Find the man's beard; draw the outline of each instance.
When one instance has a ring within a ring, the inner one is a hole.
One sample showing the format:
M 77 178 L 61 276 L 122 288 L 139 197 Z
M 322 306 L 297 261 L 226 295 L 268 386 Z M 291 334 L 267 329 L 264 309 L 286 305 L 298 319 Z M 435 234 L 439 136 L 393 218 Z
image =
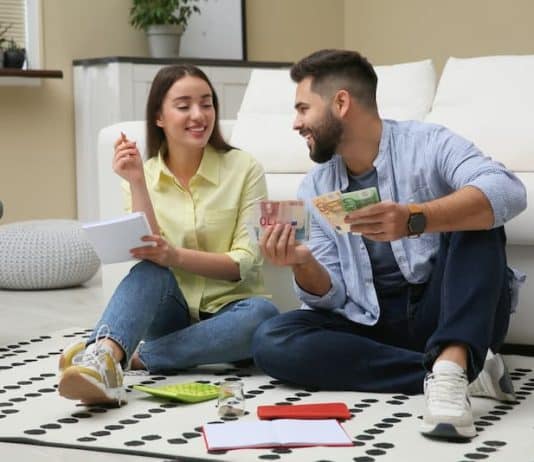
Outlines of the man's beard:
M 313 144 L 310 148 L 310 158 L 317 163 L 324 163 L 329 161 L 335 153 L 341 140 L 343 133 L 343 125 L 332 113 L 329 109 L 326 109 L 324 118 L 319 125 L 308 130 L 313 139 Z

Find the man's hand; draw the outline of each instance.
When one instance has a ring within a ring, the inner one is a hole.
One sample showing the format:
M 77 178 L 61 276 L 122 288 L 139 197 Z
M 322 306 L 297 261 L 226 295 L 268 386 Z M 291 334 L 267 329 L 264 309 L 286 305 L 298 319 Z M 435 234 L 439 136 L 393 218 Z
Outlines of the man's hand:
M 142 240 L 148 243 L 153 242 L 156 244 L 152 246 L 149 245 L 132 249 L 130 251 L 133 257 L 138 259 L 151 261 L 161 266 L 168 267 L 175 267 L 179 265 L 179 254 L 177 249 L 169 245 L 165 239 L 158 235 L 151 235 L 142 237 Z
M 383 201 L 348 213 L 344 222 L 351 224 L 351 232 L 361 233 L 366 238 L 376 241 L 392 241 L 407 236 L 408 232 L 407 225 L 410 213 L 407 206 L 390 201 Z
M 266 227 L 262 236 L 259 241 L 259 245 L 262 253 L 267 260 L 273 264 L 279 266 L 289 266 L 300 265 L 309 261 L 312 257 L 310 250 L 304 245 L 297 243 L 295 239 L 295 228 L 289 224 L 277 224 L 275 225 Z

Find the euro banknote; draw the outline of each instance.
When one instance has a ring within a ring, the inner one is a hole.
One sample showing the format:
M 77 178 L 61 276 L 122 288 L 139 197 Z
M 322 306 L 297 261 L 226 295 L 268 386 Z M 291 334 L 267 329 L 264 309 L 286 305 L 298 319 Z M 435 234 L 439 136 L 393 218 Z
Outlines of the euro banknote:
M 337 191 L 330 192 L 312 199 L 313 203 L 323 217 L 340 233 L 346 232 L 350 232 L 350 225 L 344 221 L 346 215 L 350 212 L 380 201 L 379 195 L 376 186 L 344 193 Z
M 304 201 L 298 200 L 284 200 L 280 201 L 268 200 L 263 200 L 257 202 L 254 206 L 251 218 L 248 224 L 249 231 L 252 239 L 256 241 L 260 239 L 266 227 L 278 224 L 292 224 L 295 228 L 295 238 L 299 241 L 306 241 L 309 237 L 309 214 L 304 204 Z

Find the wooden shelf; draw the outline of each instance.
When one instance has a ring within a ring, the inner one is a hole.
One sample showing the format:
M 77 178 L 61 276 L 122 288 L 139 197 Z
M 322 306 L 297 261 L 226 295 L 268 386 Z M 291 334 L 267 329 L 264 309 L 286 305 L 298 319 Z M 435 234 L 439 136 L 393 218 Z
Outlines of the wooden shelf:
M 11 77 L 34 78 L 63 78 L 63 72 L 60 70 L 40 70 L 34 69 L 28 70 L 22 69 L 4 68 L 0 68 L 0 77 Z

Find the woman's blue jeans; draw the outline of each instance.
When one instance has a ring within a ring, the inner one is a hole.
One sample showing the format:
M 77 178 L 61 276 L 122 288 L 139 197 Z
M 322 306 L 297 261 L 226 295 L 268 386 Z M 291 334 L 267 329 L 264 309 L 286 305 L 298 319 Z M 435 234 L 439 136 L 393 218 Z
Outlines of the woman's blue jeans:
M 203 364 L 237 361 L 251 357 L 251 341 L 256 328 L 264 321 L 278 314 L 277 308 L 268 300 L 262 297 L 253 297 L 229 303 L 216 313 L 198 322 L 192 322 L 189 313 L 188 306 L 172 272 L 168 269 L 147 261 L 142 261 L 133 267 L 116 289 L 94 331 L 88 340 L 88 344 L 93 342 L 101 325 L 108 325 L 110 333 L 109 337 L 122 347 L 125 354 L 122 364 L 127 365 L 138 345 L 139 358 L 149 372 L 170 372 Z
M 487 231 L 457 232 L 443 235 L 430 279 L 425 285 L 408 287 L 378 298 L 381 311 L 379 322 L 373 326 L 364 326 L 326 310 L 298 310 L 282 314 L 266 322 L 257 330 L 253 340 L 253 356 L 257 365 L 271 376 L 288 382 L 330 390 L 346 390 L 378 392 L 422 393 L 425 373 L 443 349 L 449 344 L 464 344 L 468 350 L 468 380 L 474 380 L 483 366 L 488 348 L 498 352 L 508 328 L 510 312 L 510 272 L 506 264 L 504 228 Z

